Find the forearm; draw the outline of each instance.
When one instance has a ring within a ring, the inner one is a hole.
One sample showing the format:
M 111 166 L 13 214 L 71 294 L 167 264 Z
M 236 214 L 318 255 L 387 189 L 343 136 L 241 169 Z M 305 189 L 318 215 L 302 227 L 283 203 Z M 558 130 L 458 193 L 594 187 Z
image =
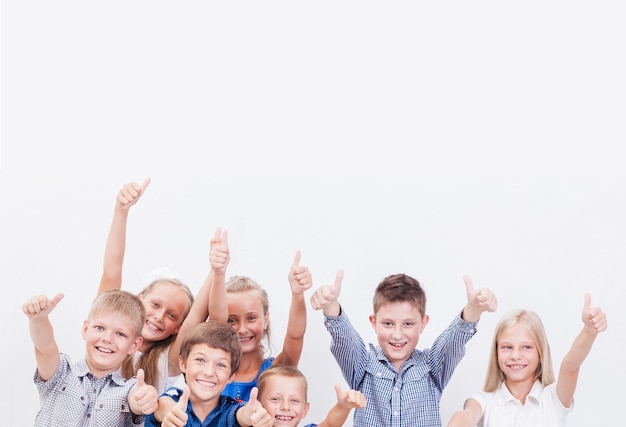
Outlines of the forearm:
M 98 294 L 113 289 L 121 289 L 123 262 L 125 253 L 126 233 L 128 213 L 128 209 L 121 209 L 116 207 L 114 211 L 112 222 L 109 231 L 105 248 L 103 267 L 103 271 Z
M 209 317 L 214 320 L 225 322 L 228 320 L 228 305 L 225 284 L 225 272 L 215 272 L 211 271 L 207 280 L 212 280 L 210 287 L 210 292 L 208 306 Z
M 58 346 L 54 336 L 53 328 L 47 316 L 29 320 L 29 328 L 31 337 L 35 350 L 35 357 L 39 374 L 43 380 L 47 380 L 52 377 L 59 364 L 60 356 Z
M 561 366 L 561 371 L 567 370 L 568 371 L 578 371 L 578 370 L 588 355 L 597 336 L 597 332 L 590 328 L 585 326 L 577 336 L 568 352 L 564 357 Z
M 342 427 L 347 419 L 349 415 L 352 408 L 350 407 L 343 407 L 339 404 L 335 404 L 335 405 L 329 412 L 326 417 L 317 427 Z
M 292 298 L 286 333 L 280 360 L 277 362 L 288 364 L 296 367 L 301 356 L 306 328 L 307 321 L 306 314 L 306 306 L 303 294 L 292 294 Z

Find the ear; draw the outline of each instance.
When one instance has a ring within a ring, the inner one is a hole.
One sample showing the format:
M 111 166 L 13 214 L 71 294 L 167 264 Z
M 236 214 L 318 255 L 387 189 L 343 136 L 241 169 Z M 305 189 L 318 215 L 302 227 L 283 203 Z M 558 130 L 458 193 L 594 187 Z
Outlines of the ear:
M 182 373 L 185 373 L 186 371 L 185 362 L 182 357 L 182 356 L 179 355 L 179 368 Z
M 82 331 L 82 337 L 84 341 L 86 338 L 86 333 L 88 329 L 88 320 L 85 320 L 83 324 Z
M 127 354 L 130 355 L 134 353 L 138 350 L 139 350 L 143 342 L 143 338 L 142 336 L 138 336 L 135 340 L 133 344 L 129 350 Z
M 420 334 L 423 333 L 423 332 L 427 325 L 429 321 L 429 315 L 424 315 L 422 318 L 422 322 L 420 330 Z
M 265 316 L 264 315 L 265 319 L 264 326 L 263 328 L 264 332 L 265 332 L 269 324 L 270 316 L 269 310 Z
M 370 314 L 369 316 L 369 320 L 371 325 L 375 330 L 376 328 L 376 318 L 374 314 Z
M 310 404 L 308 403 L 310 402 L 306 402 L 306 403 L 303 410 L 302 417 L 303 418 L 305 418 L 308 412 Z

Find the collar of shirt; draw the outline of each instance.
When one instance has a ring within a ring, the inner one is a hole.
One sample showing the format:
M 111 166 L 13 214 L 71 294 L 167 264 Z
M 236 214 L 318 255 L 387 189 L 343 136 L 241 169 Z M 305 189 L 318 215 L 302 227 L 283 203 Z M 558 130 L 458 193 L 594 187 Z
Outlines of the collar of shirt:
M 85 359 L 83 358 L 74 364 L 73 371 L 78 378 L 82 378 L 88 374 L 92 374 L 91 373 Z M 111 380 L 118 385 L 122 385 L 126 383 L 126 380 L 122 376 L 119 368 L 117 371 L 107 374 L 103 377 L 110 376 Z
M 519 401 L 519 399 L 515 398 L 511 393 L 506 385 L 507 384 L 503 381 L 497 393 L 497 403 L 500 405 L 504 405 L 507 403 L 514 401 Z M 539 381 L 536 379 L 527 396 L 527 400 L 529 398 L 537 402 L 539 401 L 543 392 L 543 387 Z

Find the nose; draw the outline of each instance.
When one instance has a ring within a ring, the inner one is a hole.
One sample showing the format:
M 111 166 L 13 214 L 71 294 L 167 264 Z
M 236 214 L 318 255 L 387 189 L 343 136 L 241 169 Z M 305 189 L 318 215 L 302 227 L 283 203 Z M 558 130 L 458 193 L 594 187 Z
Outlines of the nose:
M 288 399 L 282 399 L 281 402 L 281 410 L 289 410 L 289 403 Z
M 392 334 L 392 338 L 398 340 L 402 338 L 402 330 L 401 325 L 396 325 L 393 329 Z

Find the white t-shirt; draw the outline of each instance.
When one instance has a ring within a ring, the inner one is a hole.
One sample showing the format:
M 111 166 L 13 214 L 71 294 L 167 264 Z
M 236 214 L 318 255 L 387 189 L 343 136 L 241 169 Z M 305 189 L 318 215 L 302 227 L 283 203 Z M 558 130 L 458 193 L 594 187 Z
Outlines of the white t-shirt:
M 178 379 L 183 377 L 182 374 L 176 376 L 170 377 L 169 374 L 169 362 L 168 357 L 170 345 L 163 350 L 159 356 L 157 364 L 159 373 L 155 387 L 159 396 L 176 383 Z M 142 353 L 138 351 L 134 353 L 134 364 L 136 364 L 140 357 Z
M 500 427 L 504 426 L 519 427 L 561 427 L 566 425 L 567 414 L 573 409 L 573 404 L 567 409 L 557 397 L 555 383 L 549 385 L 544 388 L 539 381 L 535 381 L 526 399 L 524 405 L 510 393 L 504 382 L 496 392 L 479 392 L 469 396 L 478 402 L 483 409 L 483 417 L 476 426 L 481 427 Z

